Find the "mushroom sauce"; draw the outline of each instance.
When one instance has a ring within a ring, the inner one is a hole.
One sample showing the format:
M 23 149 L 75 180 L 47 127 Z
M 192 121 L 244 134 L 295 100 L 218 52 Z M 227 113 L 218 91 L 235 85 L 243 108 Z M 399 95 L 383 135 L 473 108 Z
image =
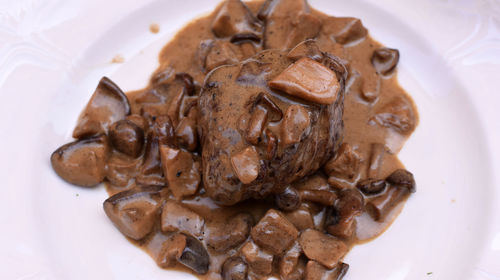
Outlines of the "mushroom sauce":
M 195 274 L 201 279 L 266 279 L 273 276 L 279 279 L 342 279 L 350 266 L 341 261 L 352 246 L 371 240 L 381 234 L 398 215 L 410 194 L 415 192 L 415 180 L 399 161 L 397 154 L 418 123 L 417 112 L 412 100 L 398 84 L 396 74 L 399 52 L 383 46 L 371 38 L 359 19 L 329 16 L 311 8 L 305 0 L 276 0 L 246 2 L 226 0 L 211 14 L 195 20 L 182 29 L 160 54 L 160 66 L 153 75 L 147 88 L 125 94 L 109 78 L 103 78 L 80 117 L 73 133 L 75 141 L 62 146 L 51 155 L 51 163 L 57 174 L 69 183 L 92 188 L 103 181 L 110 196 L 104 203 L 104 209 L 113 224 L 132 242 L 146 251 L 160 267 L 179 269 Z

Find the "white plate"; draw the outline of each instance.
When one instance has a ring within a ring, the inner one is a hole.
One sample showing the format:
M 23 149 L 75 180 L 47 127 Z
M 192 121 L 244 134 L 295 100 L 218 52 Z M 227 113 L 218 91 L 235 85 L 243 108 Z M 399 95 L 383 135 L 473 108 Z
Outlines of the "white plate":
M 3 180 L 0 209 L 0 279 L 187 279 L 189 275 L 158 269 L 150 257 L 129 243 L 105 217 L 101 206 L 106 194 L 103 188 L 89 190 L 68 185 L 58 178 L 51 169 L 49 159 L 51 152 L 71 139 L 71 132 L 80 111 L 86 103 L 101 76 L 109 76 L 125 90 L 141 88 L 157 65 L 157 53 L 179 28 L 194 17 L 209 11 L 218 3 L 214 0 L 150 1 L 117 0 L 105 1 L 24 0 L 20 1 L 0 1 L 0 66 L 1 176 Z M 374 38 L 388 46 L 398 48 L 402 55 L 399 70 L 399 81 L 416 101 L 420 114 L 420 125 L 401 153 L 402 162 L 416 175 L 419 190 L 408 202 L 401 215 L 387 232 L 373 242 L 354 248 L 345 259 L 351 266 L 347 279 L 500 279 L 500 196 L 495 171 L 500 170 L 500 143 L 498 79 L 500 71 L 500 3 L 492 1 L 403 1 L 389 0 L 364 2 L 351 1 L 310 0 L 313 6 L 330 14 L 360 17 Z M 147 30 L 150 23 L 159 23 L 161 33 L 153 34 Z M 119 53 L 126 59 L 124 64 L 110 64 L 111 59 Z

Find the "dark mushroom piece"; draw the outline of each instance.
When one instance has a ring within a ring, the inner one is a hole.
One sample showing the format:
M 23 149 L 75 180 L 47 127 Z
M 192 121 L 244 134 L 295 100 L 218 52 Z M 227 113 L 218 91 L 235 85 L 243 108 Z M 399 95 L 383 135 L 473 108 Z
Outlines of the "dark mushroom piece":
M 222 279 L 225 280 L 247 280 L 248 270 L 248 266 L 245 262 L 241 257 L 231 257 L 226 260 L 222 266 L 221 273 Z
M 176 129 L 175 130 L 175 134 L 178 145 L 185 148 L 189 151 L 194 152 L 198 145 L 198 136 L 197 129 L 196 110 L 192 109 L 188 115 L 182 119 L 180 121 Z
M 72 184 L 87 187 L 91 187 L 100 183 L 104 180 L 106 173 L 106 163 L 108 155 L 108 144 L 105 136 L 97 136 L 75 141 L 62 146 L 52 153 L 51 158 L 51 163 L 54 170 L 61 178 Z
M 111 125 L 109 132 L 109 138 L 111 143 L 115 149 L 129 156 L 134 157 L 138 157 L 142 151 L 144 143 L 144 133 L 143 129 L 138 126 L 130 120 L 121 120 Z
M 193 77 L 187 73 L 177 73 L 175 77 L 175 78 L 180 80 L 183 82 L 185 91 L 187 95 L 191 96 L 195 94 L 195 86 Z
M 325 223 L 327 232 L 335 236 L 343 239 L 347 239 L 351 237 L 355 230 L 355 218 L 363 213 L 364 207 L 364 197 L 355 189 L 345 189 L 340 192 L 340 199 L 336 203 L 334 207 L 329 209 Z
M 277 205 L 279 209 L 286 211 L 291 211 L 295 210 L 300 206 L 301 202 L 301 197 L 298 191 L 294 188 L 290 186 L 289 186 L 281 193 L 276 195 L 275 198 L 276 205 Z
M 158 137 L 149 134 L 147 140 L 144 157 L 144 161 L 136 178 L 136 182 L 140 185 L 148 186 L 150 185 L 161 186 L 165 186 L 165 179 L 163 175 L 163 171 L 161 165 L 161 161 L 159 147 L 159 142 Z
M 388 184 L 387 184 L 386 180 L 380 179 L 373 179 L 369 178 L 358 182 L 357 187 L 363 194 L 368 195 L 374 195 L 382 193 L 384 191 Z
M 73 138 L 80 138 L 109 132 L 108 131 L 108 127 L 113 123 L 126 117 L 131 111 L 129 102 L 126 96 L 120 88 L 107 77 L 103 77 L 100 81 L 94 93 L 79 118 L 73 133 Z
M 384 193 L 369 200 L 366 205 L 366 210 L 375 221 L 379 222 L 383 222 L 396 206 L 402 202 L 409 196 L 410 192 L 407 188 L 403 187 L 403 188 L 400 187 L 390 186 Z
M 146 187 L 139 187 L 129 190 L 121 192 L 110 197 L 103 203 L 104 210 L 106 214 L 117 228 L 126 236 L 136 240 L 140 240 L 150 233 L 159 215 L 164 195 L 162 192 L 163 188 L 156 186 L 150 186 Z
M 253 219 L 251 215 L 245 213 L 241 213 L 230 218 L 222 223 L 217 223 L 207 224 L 205 229 L 205 233 L 206 239 L 208 246 L 212 248 L 217 252 L 225 252 L 230 249 L 236 247 L 244 242 L 248 238 L 251 228 L 253 224 Z
M 207 273 L 209 267 L 210 261 L 208 253 L 206 249 L 201 242 L 197 239 L 189 235 L 186 235 L 186 246 L 184 250 L 178 259 L 178 262 L 191 269 L 197 273 L 202 275 Z
M 399 59 L 399 51 L 396 49 L 384 48 L 386 47 L 375 50 L 372 56 L 371 61 L 377 72 L 386 75 L 390 74 L 394 70 L 398 63 Z
M 241 34 L 236 34 L 231 37 L 230 42 L 234 44 L 242 44 L 246 43 L 251 42 L 258 44 L 261 42 L 261 37 L 253 33 L 245 33 Z
M 175 135 L 173 123 L 170 117 L 165 115 L 161 115 L 163 116 L 158 116 L 154 117 L 152 128 L 152 134 L 158 139 L 159 143 L 159 144 L 166 145 L 173 145 L 175 142 Z
M 412 193 L 416 192 L 416 183 L 414 177 L 412 173 L 404 169 L 398 169 L 386 178 L 386 181 L 391 184 L 398 187 L 402 187 L 406 188 Z

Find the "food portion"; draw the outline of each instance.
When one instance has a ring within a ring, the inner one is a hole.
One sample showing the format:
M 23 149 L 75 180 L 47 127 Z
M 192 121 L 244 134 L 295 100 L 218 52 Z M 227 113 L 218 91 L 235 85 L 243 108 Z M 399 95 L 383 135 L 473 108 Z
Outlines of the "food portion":
M 411 99 L 397 83 L 396 70 L 400 55 L 398 50 L 384 47 L 372 39 L 358 18 L 328 16 L 312 9 L 305 0 L 275 0 L 248 2 L 225 0 L 211 15 L 192 21 L 160 53 L 160 64 L 146 89 L 125 93 L 108 78 L 103 78 L 79 118 L 73 133 L 74 141 L 60 147 L 51 155 L 51 163 L 56 173 L 68 183 L 85 187 L 93 187 L 103 182 L 110 196 L 103 205 L 106 214 L 117 229 L 132 242 L 146 251 L 161 268 L 173 268 L 190 272 L 203 279 L 266 279 L 272 276 L 282 280 L 303 279 L 343 279 L 350 266 L 342 261 L 352 247 L 379 236 L 398 215 L 408 197 L 416 191 L 415 178 L 398 160 L 397 154 L 418 123 L 418 115 Z

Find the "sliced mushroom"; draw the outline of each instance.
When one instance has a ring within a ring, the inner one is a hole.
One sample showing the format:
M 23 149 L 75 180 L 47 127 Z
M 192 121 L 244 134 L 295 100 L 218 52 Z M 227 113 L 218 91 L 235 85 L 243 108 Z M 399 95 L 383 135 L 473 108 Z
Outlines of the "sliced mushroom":
M 340 192 L 340 199 L 336 203 L 333 209 L 327 213 L 325 224 L 327 232 L 339 238 L 348 239 L 353 235 L 355 228 L 355 218 L 363 213 L 364 207 L 364 197 L 355 189 L 345 189 Z
M 241 257 L 231 257 L 226 260 L 222 266 L 221 273 L 222 279 L 225 280 L 247 280 L 248 270 L 248 266 L 245 262 Z
M 266 24 L 264 31 L 264 49 L 285 49 L 293 46 L 287 47 L 287 42 L 294 23 L 299 16 L 300 13 L 307 13 L 311 10 L 306 0 L 269 0 L 264 3 L 258 14 L 259 18 L 264 20 Z
M 286 43 L 284 47 L 287 49 L 295 47 L 296 45 L 305 40 L 314 38 L 318 35 L 320 31 L 322 26 L 322 22 L 319 18 L 312 14 L 308 13 L 300 12 L 297 16 L 293 18 L 290 25 L 291 29 L 289 32 Z
M 109 132 L 109 138 L 111 143 L 115 149 L 129 156 L 134 157 L 138 157 L 142 151 L 144 143 L 144 132 L 142 128 L 141 128 L 131 121 L 127 120 L 121 120 L 111 125 Z
M 367 202 L 366 207 L 367 211 L 374 220 L 379 222 L 383 222 L 386 218 L 398 204 L 402 202 L 409 196 L 410 192 L 406 187 L 397 187 L 391 186 L 382 194 L 373 198 Z
M 321 104 L 332 104 L 337 98 L 338 93 L 339 95 L 340 86 L 336 76 L 331 70 L 322 64 L 307 57 L 300 59 L 286 69 L 280 74 L 269 82 L 269 86 L 273 89 L 283 91 L 291 95 L 313 102 Z
M 298 191 L 294 188 L 290 186 L 289 186 L 281 193 L 276 195 L 275 200 L 277 205 L 279 209 L 286 211 L 292 211 L 297 209 L 301 204 L 301 197 Z
M 319 62 L 321 62 L 323 58 L 323 55 L 318 46 L 316 43 L 316 41 L 312 39 L 308 39 L 300 43 L 291 50 L 290 51 L 286 56 L 293 60 L 298 60 L 304 57 L 307 57 Z
M 408 99 L 402 96 L 395 96 L 391 101 L 380 108 L 375 115 L 370 120 L 375 122 L 384 127 L 393 129 L 397 132 L 404 134 L 408 134 L 412 132 L 415 128 L 416 124 L 416 119 L 412 104 L 410 102 Z
M 254 108 L 260 106 L 261 106 L 267 110 L 268 114 L 268 118 L 270 122 L 276 122 L 281 120 L 283 116 L 283 113 L 279 107 L 275 103 L 268 94 L 262 93 L 261 91 L 257 97 L 254 103 Z
M 305 280 L 341 280 L 346 274 L 349 268 L 349 265 L 344 263 L 340 262 L 332 269 L 328 269 L 319 263 L 311 260 L 307 264 L 306 269 Z
M 272 270 L 273 262 L 273 254 L 270 253 L 262 249 L 258 246 L 250 239 L 242 246 L 240 250 L 241 254 L 249 265 L 251 271 L 259 275 L 267 275 L 271 274 Z
M 253 218 L 248 214 L 244 213 L 240 213 L 230 218 L 222 223 L 213 223 L 207 224 L 205 232 L 207 244 L 217 252 L 225 252 L 230 249 L 236 247 L 244 242 L 248 238 L 250 231 L 251 227 L 253 224 Z
M 104 210 L 106 214 L 116 227 L 126 236 L 136 240 L 144 238 L 152 229 L 159 215 L 164 195 L 162 191 L 163 187 L 151 186 L 146 187 L 139 187 L 129 190 L 121 192 L 110 197 L 103 203 Z
M 177 261 L 197 273 L 202 275 L 207 273 L 209 267 L 210 261 L 208 253 L 206 249 L 201 242 L 197 239 L 189 235 L 186 235 L 186 246 Z
M 143 166 L 142 164 L 139 174 L 136 179 L 136 182 L 141 185 L 148 186 L 148 185 L 163 186 L 165 185 L 165 179 L 163 175 L 163 171 L 161 165 L 161 161 L 159 147 L 159 142 L 158 137 L 148 134 L 147 144 L 145 150 Z
M 193 77 L 187 73 L 177 73 L 175 77 L 177 79 L 182 81 L 184 85 L 185 93 L 189 96 L 191 96 L 195 94 L 195 86 Z
M 305 254 L 309 259 L 314 260 L 328 268 L 333 269 L 337 264 L 342 257 L 347 253 L 348 249 L 345 243 L 333 237 L 313 229 L 308 229 L 303 231 L 299 238 L 299 243 L 303 250 Z
M 163 268 L 174 267 L 177 261 L 185 250 L 187 244 L 186 235 L 179 233 L 174 233 L 168 237 L 161 245 L 159 252 L 156 258 L 157 265 Z
M 253 15 L 246 5 L 241 0 L 226 0 L 213 20 L 211 28 L 214 34 L 218 37 L 230 37 L 237 34 L 259 34 L 261 29 L 261 24 Z
M 261 139 L 262 132 L 267 121 L 268 115 L 267 109 L 261 106 L 254 107 L 254 109 L 249 121 L 248 128 L 247 126 L 246 140 L 253 145 L 257 145 Z
M 399 59 L 399 51 L 396 49 L 384 48 L 386 47 L 375 50 L 372 56 L 371 61 L 377 72 L 386 75 L 390 74 L 396 67 L 398 63 Z
M 207 54 L 205 62 L 205 68 L 208 72 L 222 65 L 230 65 L 238 63 L 239 61 L 237 50 L 237 46 L 232 45 L 230 42 L 222 41 L 215 41 Z
M 162 231 L 166 232 L 170 232 L 177 231 L 193 235 L 198 237 L 202 235 L 202 233 L 205 223 L 204 219 L 196 213 L 178 203 L 174 201 L 167 201 L 163 208 L 161 216 L 161 227 Z
M 296 240 L 293 245 L 286 251 L 280 259 L 279 266 L 279 270 L 280 276 L 284 277 L 288 277 L 289 275 L 293 273 L 293 271 L 297 269 L 297 266 L 299 262 L 299 258 L 302 252 L 302 250 L 298 242 Z
M 292 145 L 297 143 L 301 141 L 302 137 L 307 134 L 307 133 L 310 128 L 311 121 L 310 119 L 308 110 L 302 105 L 295 104 L 288 107 L 281 125 L 281 138 L 285 146 Z
M 129 185 L 132 179 L 136 177 L 139 171 L 142 161 L 142 159 L 134 159 L 120 153 L 115 152 L 108 158 L 107 162 L 106 179 L 114 186 L 120 187 L 124 187 Z
M 406 188 L 407 189 L 412 193 L 416 192 L 416 183 L 414 177 L 412 173 L 404 169 L 398 169 L 395 171 L 390 175 L 386 178 L 386 181 L 392 185 L 398 187 Z
M 175 134 L 177 142 L 180 146 L 185 148 L 189 151 L 193 152 L 196 150 L 198 143 L 198 136 L 196 126 L 196 117 L 191 117 L 189 116 L 182 119 L 179 123 L 175 131 Z
M 199 161 L 195 159 L 191 153 L 185 151 L 172 148 L 163 145 L 160 148 L 161 159 L 163 171 L 167 181 L 169 189 L 170 189 L 175 197 L 179 200 L 187 196 L 194 195 L 197 191 L 201 180 L 200 171 L 200 165 Z
M 232 168 L 236 175 L 243 184 L 248 184 L 254 181 L 258 177 L 260 165 L 260 161 L 259 156 L 255 148 L 252 146 L 246 148 L 240 152 L 232 156 L 231 159 Z
M 306 201 L 310 201 L 321 204 L 327 206 L 332 206 L 337 198 L 337 196 L 334 192 L 327 190 L 300 190 L 299 193 L 302 200 Z
M 266 129 L 265 133 L 267 141 L 266 156 L 267 159 L 269 160 L 275 157 L 277 151 L 278 141 L 277 137 L 275 136 L 271 130 L 267 129 Z
M 335 41 L 341 44 L 347 44 L 361 39 L 366 37 L 368 32 L 366 28 L 362 24 L 362 23 L 359 19 L 350 17 L 329 17 L 324 20 L 323 27 L 323 32 L 326 34 L 330 34 L 334 37 Z
M 258 223 L 257 225 L 252 228 L 251 234 L 252 238 L 258 245 L 274 254 L 280 254 L 289 247 L 298 236 L 298 232 L 294 225 L 280 212 L 271 208 Z
M 87 187 L 92 187 L 102 182 L 106 174 L 106 163 L 108 155 L 108 144 L 105 136 L 97 136 L 84 139 L 65 144 L 52 153 L 51 158 L 51 163 L 54 170 L 61 178 L 72 184 Z
M 107 77 L 103 77 L 100 81 L 88 104 L 82 112 L 79 118 L 73 133 L 73 138 L 80 138 L 98 134 L 107 133 L 109 126 L 113 123 L 124 118 L 130 114 L 130 105 L 126 96 L 120 88 Z
M 298 209 L 293 211 L 285 213 L 287 219 L 300 231 L 302 231 L 309 228 L 314 228 L 314 224 L 313 217 L 309 209 L 303 205 Z
M 343 178 L 351 180 L 357 176 L 360 167 L 361 159 L 358 153 L 347 143 L 343 143 L 339 149 L 335 157 L 331 159 L 325 164 L 324 169 L 326 173 L 330 176 L 334 176 Z
M 358 182 L 357 187 L 363 194 L 368 195 L 374 195 L 382 193 L 386 188 L 388 184 L 386 180 L 376 179 L 371 179 L 369 178 Z
M 173 123 L 170 117 L 166 115 L 162 115 L 154 118 L 152 129 L 154 136 L 158 139 L 159 143 L 159 144 L 166 145 L 173 145 L 175 142 L 175 135 Z

